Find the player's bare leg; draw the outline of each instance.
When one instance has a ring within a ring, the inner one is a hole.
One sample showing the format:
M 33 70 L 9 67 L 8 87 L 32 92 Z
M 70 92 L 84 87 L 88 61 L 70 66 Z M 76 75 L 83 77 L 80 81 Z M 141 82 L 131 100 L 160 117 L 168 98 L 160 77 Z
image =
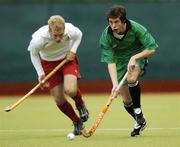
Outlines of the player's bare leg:
M 83 124 L 81 120 L 76 114 L 73 108 L 69 102 L 67 101 L 64 93 L 64 89 L 62 84 L 57 86 L 56 86 L 52 89 L 50 91 L 51 95 L 54 97 L 56 104 L 61 111 L 70 119 L 72 120 L 74 127 L 74 131 L 72 132 L 76 135 L 81 135 L 81 131 L 83 127 Z
M 64 78 L 64 86 L 66 94 L 68 94 L 75 102 L 75 104 L 79 112 L 80 117 L 83 122 L 87 121 L 89 117 L 89 113 L 85 105 L 85 103 L 82 97 L 82 95 L 80 89 L 77 88 L 77 77 L 73 75 L 65 75 Z

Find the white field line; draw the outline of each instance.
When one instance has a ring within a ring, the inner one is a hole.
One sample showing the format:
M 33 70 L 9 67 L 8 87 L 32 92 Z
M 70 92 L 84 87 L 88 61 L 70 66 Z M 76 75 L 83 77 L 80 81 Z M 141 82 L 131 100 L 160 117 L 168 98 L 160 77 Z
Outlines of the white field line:
M 4 133 L 19 132 L 66 132 L 71 131 L 73 130 L 67 129 L 0 129 L 0 133 Z M 98 129 L 96 130 L 102 132 L 105 131 L 128 131 L 133 129 L 131 128 L 109 128 L 105 129 Z M 180 128 L 148 128 L 146 130 L 152 131 L 156 131 L 163 130 L 161 131 L 165 130 L 164 131 L 170 130 L 168 131 L 180 131 Z

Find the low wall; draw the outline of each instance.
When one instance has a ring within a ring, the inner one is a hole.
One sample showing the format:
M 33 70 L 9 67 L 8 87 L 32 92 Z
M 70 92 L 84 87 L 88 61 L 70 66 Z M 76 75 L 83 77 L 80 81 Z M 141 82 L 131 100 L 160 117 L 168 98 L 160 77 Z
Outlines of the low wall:
M 143 80 L 145 81 L 141 81 L 141 84 L 142 92 L 155 92 L 153 93 L 162 92 L 180 92 L 180 80 L 165 80 L 153 81 Z M 0 86 L 0 95 L 16 95 L 21 94 L 23 95 L 29 92 L 36 84 L 37 83 L 1 83 Z M 79 84 L 79 86 L 82 92 L 85 93 L 110 93 L 111 89 L 112 86 L 110 81 L 80 81 Z M 46 94 L 49 92 L 46 90 L 41 91 L 43 90 L 38 89 L 34 94 Z

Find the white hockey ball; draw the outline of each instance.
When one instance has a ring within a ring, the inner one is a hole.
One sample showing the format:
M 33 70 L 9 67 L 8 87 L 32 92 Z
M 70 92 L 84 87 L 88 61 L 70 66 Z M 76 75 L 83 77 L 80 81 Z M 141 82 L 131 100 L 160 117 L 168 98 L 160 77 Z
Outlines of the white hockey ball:
M 73 133 L 69 133 L 67 136 L 67 139 L 70 140 L 74 140 L 75 136 Z

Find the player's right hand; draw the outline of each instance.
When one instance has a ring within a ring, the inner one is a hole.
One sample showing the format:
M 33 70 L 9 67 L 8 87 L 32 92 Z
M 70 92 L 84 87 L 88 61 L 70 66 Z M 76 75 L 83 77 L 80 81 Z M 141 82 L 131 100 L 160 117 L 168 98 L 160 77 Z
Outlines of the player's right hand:
M 74 59 L 76 55 L 76 54 L 71 51 L 69 51 L 66 56 L 66 60 L 69 61 L 75 60 Z
M 114 85 L 111 91 L 111 97 L 117 98 L 118 94 L 118 90 L 117 89 L 118 85 Z
M 127 69 L 128 72 L 133 72 L 136 66 L 136 62 L 135 58 L 131 57 L 131 58 L 128 64 Z
M 42 75 L 38 77 L 38 81 L 43 84 L 41 84 L 40 88 L 43 90 L 44 88 L 48 88 L 50 86 L 49 83 L 49 82 L 42 83 L 43 81 L 43 80 L 45 77 L 45 75 Z

